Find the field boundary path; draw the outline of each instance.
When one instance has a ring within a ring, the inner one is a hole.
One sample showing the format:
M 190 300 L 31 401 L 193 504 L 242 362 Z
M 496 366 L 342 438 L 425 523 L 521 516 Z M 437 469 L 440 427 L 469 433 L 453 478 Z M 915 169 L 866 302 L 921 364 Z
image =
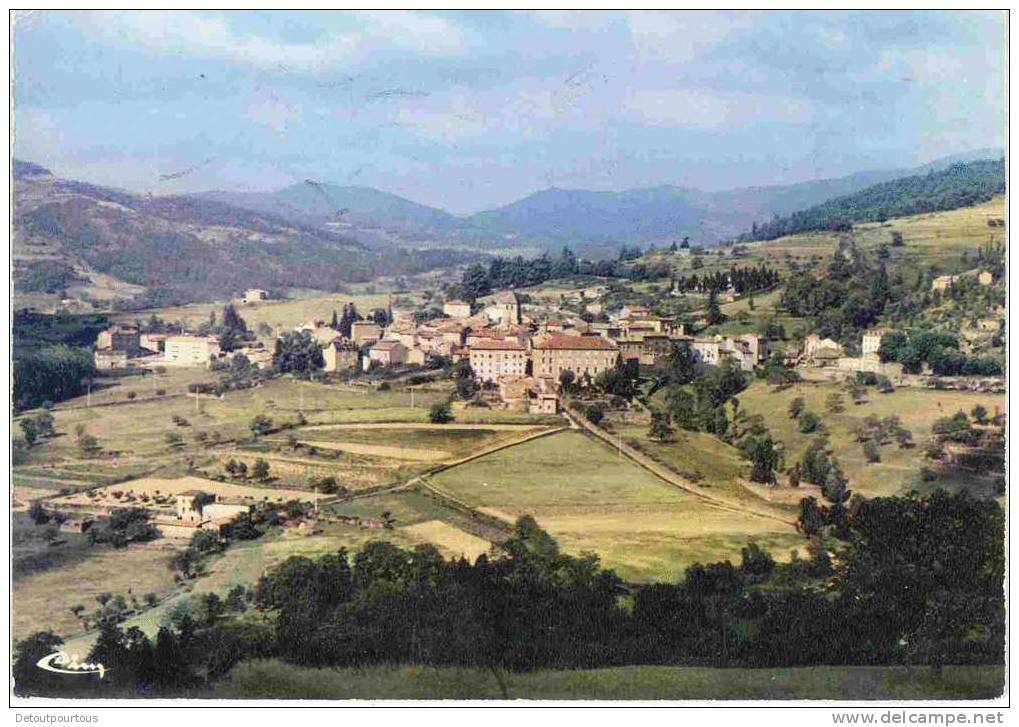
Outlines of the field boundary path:
M 457 423 L 441 424 L 425 422 L 368 422 L 366 423 L 343 423 L 308 425 L 300 427 L 299 431 L 334 430 L 368 430 L 391 429 L 452 431 L 461 430 L 522 431 L 547 427 L 547 424 L 518 423 Z
M 430 494 L 451 507 L 464 512 L 470 516 L 508 534 L 508 530 L 513 524 L 483 512 L 473 506 L 432 485 L 428 480 L 431 476 L 508 448 L 529 442 L 539 438 L 553 435 L 571 429 L 571 425 L 564 425 L 531 433 L 524 437 L 500 444 L 466 456 L 454 461 L 438 465 L 405 483 L 404 488 L 420 486 Z
M 574 416 L 564 405 L 563 410 L 568 418 L 575 422 L 587 433 L 601 440 L 624 455 L 643 468 L 668 484 L 683 490 L 713 505 L 727 510 L 774 520 L 795 528 L 795 522 L 774 513 L 746 506 L 742 503 L 707 492 L 641 452 L 624 442 L 621 437 L 615 436 L 594 425 L 582 417 Z

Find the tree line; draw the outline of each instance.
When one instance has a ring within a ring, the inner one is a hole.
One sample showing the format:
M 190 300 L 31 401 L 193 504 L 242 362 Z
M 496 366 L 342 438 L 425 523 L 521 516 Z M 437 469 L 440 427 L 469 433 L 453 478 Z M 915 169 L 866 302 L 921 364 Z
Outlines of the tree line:
M 689 276 L 681 276 L 673 280 L 673 287 L 677 290 L 691 292 L 713 292 L 725 291 L 730 289 L 737 293 L 742 294 L 767 289 L 777 284 L 780 279 L 779 273 L 762 262 L 759 266 L 738 267 L 734 266 L 727 271 L 718 271 L 714 273 L 704 273 L 701 277 L 695 273 Z
M 640 256 L 640 249 L 623 247 L 619 259 L 594 261 L 578 258 L 569 247 L 564 247 L 558 256 L 553 257 L 546 253 L 534 258 L 526 259 L 520 255 L 513 258 L 494 257 L 487 264 L 473 263 L 466 268 L 459 283 L 451 286 L 447 292 L 452 297 L 458 297 L 472 303 L 479 298 L 488 295 L 494 290 L 519 288 L 541 284 L 550 280 L 576 276 L 589 276 L 607 278 L 621 278 L 640 281 L 661 279 L 670 276 L 670 267 L 664 263 L 632 262 Z
M 846 664 L 999 664 L 1004 658 L 1004 516 L 999 504 L 940 491 L 924 496 L 878 498 L 862 502 L 847 516 L 841 541 L 822 534 L 811 539 L 810 556 L 781 564 L 759 546 L 748 543 L 738 564 L 728 561 L 690 566 L 682 583 L 628 584 L 591 555 L 571 556 L 528 515 L 518 520 L 511 538 L 499 549 L 470 563 L 464 559 L 445 560 L 430 544 L 407 550 L 385 542 L 371 542 L 353 556 L 344 549 L 315 559 L 296 555 L 271 569 L 250 593 L 228 606 L 212 593 L 202 597 L 202 609 L 181 614 L 152 640 L 136 628 L 126 631 L 107 623 L 88 659 L 108 668 L 107 679 L 58 680 L 33 665 L 61 644 L 52 633 L 37 633 L 15 646 L 15 693 L 58 695 L 77 689 L 93 694 L 178 694 L 207 686 L 241 660 L 273 656 L 304 666 L 365 666 L 379 664 L 415 664 L 485 668 L 494 672 L 601 667 L 626 664 L 658 664 L 756 667 Z M 249 607 L 261 612 L 263 619 L 240 619 L 236 615 Z

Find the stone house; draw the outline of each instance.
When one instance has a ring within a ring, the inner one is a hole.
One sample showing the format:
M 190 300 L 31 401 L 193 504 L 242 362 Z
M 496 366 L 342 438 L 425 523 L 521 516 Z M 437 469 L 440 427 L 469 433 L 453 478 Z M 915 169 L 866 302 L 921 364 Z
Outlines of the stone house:
M 128 353 L 123 350 L 116 350 L 109 348 L 97 349 L 94 353 L 94 363 L 97 370 L 104 371 L 124 369 L 128 368 Z
M 139 356 L 141 347 L 140 332 L 135 326 L 114 326 L 99 333 L 95 344 L 97 349 L 110 349 L 114 351 L 125 351 L 129 357 Z
M 323 348 L 324 372 L 336 372 L 356 368 L 359 361 L 359 348 L 356 344 L 341 337 L 337 336 Z
M 383 366 L 387 367 L 406 363 L 407 347 L 398 341 L 379 341 L 370 348 L 366 365 L 370 365 L 369 361 L 377 361 Z
M 513 291 L 504 291 L 488 297 L 485 300 L 484 314 L 493 322 L 509 324 L 521 324 L 521 309 L 518 296 Z

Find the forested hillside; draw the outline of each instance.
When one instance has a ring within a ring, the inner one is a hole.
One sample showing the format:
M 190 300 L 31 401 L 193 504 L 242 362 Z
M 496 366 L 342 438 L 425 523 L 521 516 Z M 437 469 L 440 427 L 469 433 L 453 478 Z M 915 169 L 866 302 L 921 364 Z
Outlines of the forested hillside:
M 890 218 L 955 209 L 984 202 L 1005 191 L 1004 160 L 982 160 L 952 166 L 946 169 L 877 184 L 855 193 L 830 200 L 784 217 L 778 217 L 764 224 L 755 224 L 751 232 L 742 238 L 749 240 L 768 240 L 801 232 L 847 230 L 854 224 L 868 222 L 881 222 Z
M 478 257 L 467 252 L 438 249 L 412 252 L 396 247 L 378 251 L 367 250 L 362 244 L 325 229 L 214 201 L 184 196 L 144 196 L 54 177 L 41 167 L 20 162 L 15 166 L 13 255 L 16 291 L 48 290 L 74 278 L 74 269 L 103 274 L 146 289 L 144 303 L 166 304 L 223 298 L 252 286 L 275 290 L 298 286 L 337 291 L 345 282 L 366 281 L 382 275 L 410 274 L 469 261 Z

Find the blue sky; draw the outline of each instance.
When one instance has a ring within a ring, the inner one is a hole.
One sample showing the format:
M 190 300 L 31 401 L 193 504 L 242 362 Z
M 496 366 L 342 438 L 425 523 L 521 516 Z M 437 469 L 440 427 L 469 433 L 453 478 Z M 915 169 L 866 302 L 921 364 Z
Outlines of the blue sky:
M 503 204 L 548 186 L 615 189 L 668 183 L 710 189 L 785 183 L 917 164 L 960 151 L 1004 146 L 1004 17 L 1001 13 L 665 12 L 30 12 L 15 16 L 15 156 L 42 164 L 65 176 L 138 191 L 165 193 L 212 189 L 267 190 L 310 178 L 340 184 L 373 186 L 461 214 Z

